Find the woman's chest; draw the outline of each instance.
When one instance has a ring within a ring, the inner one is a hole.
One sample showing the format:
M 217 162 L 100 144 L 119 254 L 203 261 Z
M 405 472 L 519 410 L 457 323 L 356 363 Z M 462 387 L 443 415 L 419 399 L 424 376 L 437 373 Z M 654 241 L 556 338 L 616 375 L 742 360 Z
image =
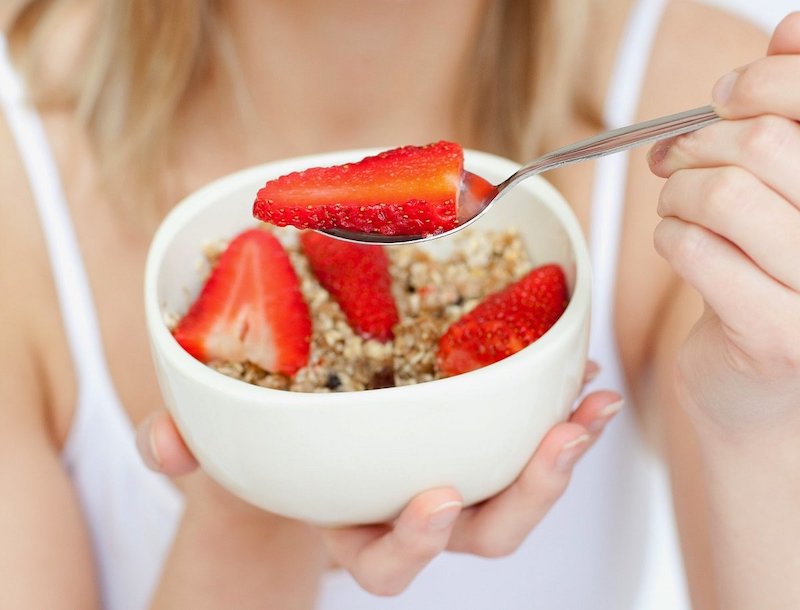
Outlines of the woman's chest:
M 649 172 L 643 148 L 624 156 L 609 157 L 600 161 L 587 162 L 559 170 L 547 176 L 570 203 L 583 229 L 592 254 L 595 291 L 593 309 L 603 312 L 602 323 L 611 326 L 594 336 L 604 336 L 616 345 L 599 347 L 601 353 L 619 353 L 623 371 L 628 380 L 638 378 L 651 352 L 652 331 L 658 313 L 674 282 L 674 276 L 652 246 L 653 232 L 658 222 L 657 205 L 661 182 Z
M 152 231 L 123 220 L 120 203 L 108 198 L 93 199 L 80 196 L 80 189 L 74 189 L 70 204 L 95 303 L 98 324 L 113 383 L 131 419 L 136 423 L 162 404 L 150 357 L 142 301 L 143 272 Z M 545 176 L 562 192 L 572 207 L 584 231 L 588 233 L 593 213 L 595 174 L 594 163 L 584 163 Z M 195 151 L 190 171 L 185 172 L 183 192 L 196 188 L 226 172 L 250 165 L 255 161 L 254 157 L 209 151 L 205 156 Z M 644 340 L 643 331 L 623 323 L 616 333 L 623 335 L 625 345 L 636 346 Z M 265 159 L 281 157 L 281 151 L 263 148 L 259 156 Z M 623 275 L 618 285 L 625 291 L 630 283 Z M 574 138 L 583 137 L 588 128 L 575 131 Z M 180 199 L 177 193 L 163 205 L 168 208 L 173 200 Z M 629 319 L 629 312 L 621 316 L 621 320 Z

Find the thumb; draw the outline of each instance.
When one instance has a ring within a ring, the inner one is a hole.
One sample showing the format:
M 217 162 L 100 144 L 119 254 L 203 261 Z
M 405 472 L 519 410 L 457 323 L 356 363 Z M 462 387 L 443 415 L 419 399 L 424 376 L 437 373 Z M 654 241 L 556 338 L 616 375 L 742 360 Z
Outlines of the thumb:
M 137 447 L 145 464 L 151 469 L 173 477 L 190 473 L 197 468 L 198 464 L 192 453 L 185 443 L 172 418 L 165 410 L 150 415 L 138 426 L 136 436 Z
M 798 77 L 800 73 L 800 12 L 794 12 L 785 18 L 777 27 L 769 45 L 768 55 L 721 77 L 714 86 L 712 94 L 714 106 L 719 115 L 728 119 L 742 119 L 767 114 L 779 115 L 796 121 L 800 120 L 800 87 L 798 87 Z
M 767 53 L 769 55 L 774 55 L 795 54 L 800 53 L 800 11 L 795 11 L 783 19 L 776 28 L 770 41 Z

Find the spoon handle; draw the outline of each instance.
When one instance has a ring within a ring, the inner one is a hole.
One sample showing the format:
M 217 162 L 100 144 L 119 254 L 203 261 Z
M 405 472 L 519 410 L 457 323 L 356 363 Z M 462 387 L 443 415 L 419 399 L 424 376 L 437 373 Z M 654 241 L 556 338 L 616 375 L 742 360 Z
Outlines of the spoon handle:
M 605 132 L 598 135 L 558 149 L 535 160 L 520 169 L 500 186 L 501 189 L 512 186 L 528 176 L 577 162 L 596 158 L 626 150 L 645 143 L 679 135 L 697 130 L 721 119 L 710 105 L 671 115 L 646 121 L 629 126 Z

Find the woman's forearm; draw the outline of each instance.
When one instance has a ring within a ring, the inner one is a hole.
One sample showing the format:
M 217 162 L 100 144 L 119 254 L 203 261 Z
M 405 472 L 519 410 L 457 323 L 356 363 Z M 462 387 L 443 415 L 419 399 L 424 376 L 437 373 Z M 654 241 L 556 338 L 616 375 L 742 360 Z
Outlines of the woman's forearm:
M 709 488 L 708 495 L 711 506 L 710 532 L 720 604 L 726 610 L 749 610 L 760 608 L 795 610 L 800 607 L 800 422 L 775 431 L 750 436 L 740 435 L 733 437 L 709 427 L 698 426 Z
M 707 480 L 710 511 L 710 537 L 721 609 L 800 609 L 800 353 L 800 240 L 800 192 L 797 188 L 796 160 L 800 154 L 800 91 L 796 77 L 800 63 L 800 13 L 792 13 L 775 29 L 766 56 L 720 77 L 712 92 L 715 110 L 725 120 L 689 135 L 660 142 L 649 154 L 650 165 L 655 174 L 666 179 L 658 203 L 659 222 L 653 239 L 657 250 L 703 299 L 705 311 L 682 344 L 674 371 L 679 401 L 696 426 Z
M 195 610 L 219 610 L 233 608 L 240 610 L 258 610 L 279 608 L 283 610 L 312 610 L 315 606 L 320 578 L 327 565 L 327 559 L 317 531 L 308 525 L 274 516 L 243 505 L 236 507 L 236 499 L 218 506 L 213 500 L 206 501 L 190 499 L 151 606 L 151 610 L 172 610 L 176 608 L 191 608 Z

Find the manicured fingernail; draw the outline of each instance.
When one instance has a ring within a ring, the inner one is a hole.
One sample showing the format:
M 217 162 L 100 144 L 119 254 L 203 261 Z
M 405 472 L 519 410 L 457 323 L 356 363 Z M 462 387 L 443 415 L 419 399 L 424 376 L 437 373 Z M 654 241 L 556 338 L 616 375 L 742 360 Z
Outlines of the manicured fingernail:
M 441 504 L 429 515 L 427 527 L 432 531 L 439 531 L 447 529 L 454 523 L 458 516 L 462 507 L 462 503 L 458 501 L 449 501 Z
M 563 444 L 555 463 L 555 469 L 561 471 L 566 471 L 572 468 L 582 453 L 591 437 L 587 434 L 583 434 Z
M 157 449 L 154 431 L 154 422 L 155 416 L 151 415 L 138 427 L 136 441 L 143 460 L 147 466 L 153 470 L 160 471 L 162 466 L 162 461 Z
M 589 430 L 593 433 L 596 433 L 602 430 L 611 419 L 621 410 L 624 405 L 624 400 L 621 399 L 606 406 L 598 412 L 596 419 L 588 426 Z
M 739 72 L 733 71 L 721 77 L 714 86 L 712 92 L 712 98 L 716 105 L 722 106 L 727 103 L 731 96 L 736 82 L 739 76 Z
M 608 418 L 614 415 L 620 411 L 624 405 L 624 401 L 625 400 L 621 399 L 608 405 L 601 410 L 600 410 L 599 414 L 601 418 Z

